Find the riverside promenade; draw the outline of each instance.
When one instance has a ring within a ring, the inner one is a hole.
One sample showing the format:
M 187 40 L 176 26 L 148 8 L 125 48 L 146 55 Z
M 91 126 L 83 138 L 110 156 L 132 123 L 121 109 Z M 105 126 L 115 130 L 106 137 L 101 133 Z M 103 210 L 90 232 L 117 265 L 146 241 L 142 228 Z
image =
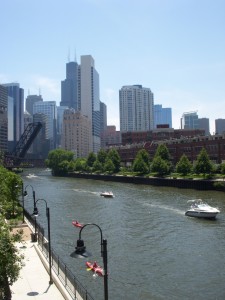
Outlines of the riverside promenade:
M 54 283 L 49 285 L 49 275 L 43 263 L 45 258 L 43 257 L 41 252 L 40 252 L 36 243 L 31 242 L 31 234 L 32 232 L 28 225 L 19 229 L 23 229 L 23 241 L 15 245 L 19 248 L 20 253 L 24 255 L 24 265 L 20 272 L 19 278 L 11 287 L 12 296 L 12 300 L 40 299 L 44 299 L 48 300 L 52 299 L 57 300 L 70 300 L 72 299 L 61 283 L 56 276 L 52 275 Z M 14 233 L 18 229 L 13 229 Z

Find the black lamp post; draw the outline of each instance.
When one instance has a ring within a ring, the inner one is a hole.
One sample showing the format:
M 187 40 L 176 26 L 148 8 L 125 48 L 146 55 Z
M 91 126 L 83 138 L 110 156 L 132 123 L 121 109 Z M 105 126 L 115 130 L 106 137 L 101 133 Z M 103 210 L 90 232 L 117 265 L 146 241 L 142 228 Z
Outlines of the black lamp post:
M 27 189 L 29 186 L 32 190 L 33 199 L 33 203 L 34 211 L 36 206 L 35 196 L 35 192 L 33 186 L 29 184 L 29 185 L 26 186 L 25 189 L 22 194 L 23 198 L 22 200 L 23 202 L 23 223 L 24 221 L 24 196 L 27 196 L 27 194 L 28 196 Z M 32 241 L 35 242 L 37 241 L 37 234 L 36 217 L 34 214 L 34 223 L 35 231 L 32 237 Z M 23 189 L 23 186 L 22 187 Z
M 36 205 L 38 201 L 44 201 L 46 206 L 46 213 L 48 225 L 48 243 L 49 259 L 49 275 L 50 277 L 49 284 L 53 284 L 52 276 L 51 263 L 51 257 L 52 259 L 51 252 L 51 244 L 50 227 L 50 210 L 48 206 L 47 205 L 47 201 L 44 199 L 37 199 L 35 202 L 33 214 L 35 216 L 35 220 L 38 215 L 38 209 Z
M 95 226 L 99 229 L 101 237 L 101 255 L 103 259 L 103 263 L 104 273 L 103 275 L 104 279 L 104 300 L 108 300 L 108 279 L 107 260 L 107 240 L 105 239 L 103 239 L 102 231 L 99 225 L 92 223 L 90 223 L 83 225 L 79 232 L 79 238 L 77 241 L 77 246 L 75 247 L 75 251 L 69 256 L 76 258 L 86 258 L 92 255 L 90 253 L 86 251 L 86 247 L 84 246 L 84 242 L 81 238 L 81 234 L 83 229 L 87 226 L 91 226 L 89 225 Z

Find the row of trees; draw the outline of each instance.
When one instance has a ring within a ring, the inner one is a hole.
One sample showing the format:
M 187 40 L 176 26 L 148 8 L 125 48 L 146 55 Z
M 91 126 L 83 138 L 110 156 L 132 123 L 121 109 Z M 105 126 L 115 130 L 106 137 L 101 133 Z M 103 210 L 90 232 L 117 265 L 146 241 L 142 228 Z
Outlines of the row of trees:
M 57 149 L 50 152 L 46 161 L 46 165 L 51 168 L 54 175 L 63 175 L 69 172 L 77 171 L 88 172 L 96 172 L 100 173 L 102 172 L 111 174 L 114 173 L 118 173 L 120 169 L 120 157 L 118 153 L 115 149 L 111 149 L 111 150 L 107 152 L 101 148 L 97 155 L 91 152 L 87 158 L 78 158 L 74 160 L 74 154 L 73 152 L 60 149 Z
M 15 244 L 16 242 L 21 241 L 22 235 L 22 231 L 15 234 L 11 232 L 10 220 L 15 220 L 21 213 L 21 208 L 18 202 L 18 198 L 21 191 L 22 180 L 18 175 L 4 168 L 0 162 L 0 299 L 8 300 L 11 299 L 11 293 L 10 286 L 18 279 L 20 270 L 22 266 L 23 256 L 19 252 Z
M 121 172 L 119 173 L 131 172 L 136 175 L 148 175 L 152 174 L 156 176 L 164 176 L 176 173 L 181 176 L 185 176 L 193 174 L 203 174 L 203 176 L 210 176 L 214 173 L 218 173 L 225 174 L 225 164 L 215 165 L 211 162 L 205 148 L 203 148 L 199 154 L 195 163 L 192 163 L 184 153 L 175 166 L 172 163 L 168 149 L 165 144 L 158 145 L 158 147 L 152 160 L 151 161 L 147 151 L 143 149 L 138 152 L 134 161 L 130 168 L 121 167 L 120 163 L 121 160 L 117 150 L 113 149 L 109 150 L 108 152 L 102 149 L 95 155 L 92 151 L 87 158 L 80 158 L 74 159 L 74 155 L 73 152 L 60 149 L 54 150 L 50 152 L 47 160 L 46 161 L 47 166 L 53 170 L 53 174 L 58 175 L 63 175 L 69 172 L 90 172 L 111 174 Z

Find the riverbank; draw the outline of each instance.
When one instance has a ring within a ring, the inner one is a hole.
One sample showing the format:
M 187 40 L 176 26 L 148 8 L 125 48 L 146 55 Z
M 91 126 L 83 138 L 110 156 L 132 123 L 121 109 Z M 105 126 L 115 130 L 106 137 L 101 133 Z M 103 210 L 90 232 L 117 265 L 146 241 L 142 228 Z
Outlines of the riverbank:
M 225 182 L 222 180 L 216 179 L 218 180 L 188 179 L 173 178 L 151 177 L 138 176 L 110 175 L 100 174 L 78 173 L 72 172 L 67 175 L 69 177 L 89 179 L 108 181 L 120 182 L 138 184 L 142 184 L 158 186 L 162 186 L 182 188 L 190 189 L 205 190 L 212 190 L 221 191 L 225 192 Z

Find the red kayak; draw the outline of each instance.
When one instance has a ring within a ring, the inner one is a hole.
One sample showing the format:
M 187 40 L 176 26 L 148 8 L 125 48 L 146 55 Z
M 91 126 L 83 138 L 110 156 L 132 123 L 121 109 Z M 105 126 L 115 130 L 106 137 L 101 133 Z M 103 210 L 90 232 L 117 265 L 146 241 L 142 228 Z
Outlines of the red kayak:
M 76 227 L 81 228 L 84 226 L 82 224 L 77 221 L 73 221 L 72 224 Z
M 86 267 L 87 265 L 88 270 L 90 270 L 94 273 L 99 276 L 103 276 L 104 274 L 103 268 L 100 267 L 96 262 L 92 263 L 90 262 L 86 262 Z

